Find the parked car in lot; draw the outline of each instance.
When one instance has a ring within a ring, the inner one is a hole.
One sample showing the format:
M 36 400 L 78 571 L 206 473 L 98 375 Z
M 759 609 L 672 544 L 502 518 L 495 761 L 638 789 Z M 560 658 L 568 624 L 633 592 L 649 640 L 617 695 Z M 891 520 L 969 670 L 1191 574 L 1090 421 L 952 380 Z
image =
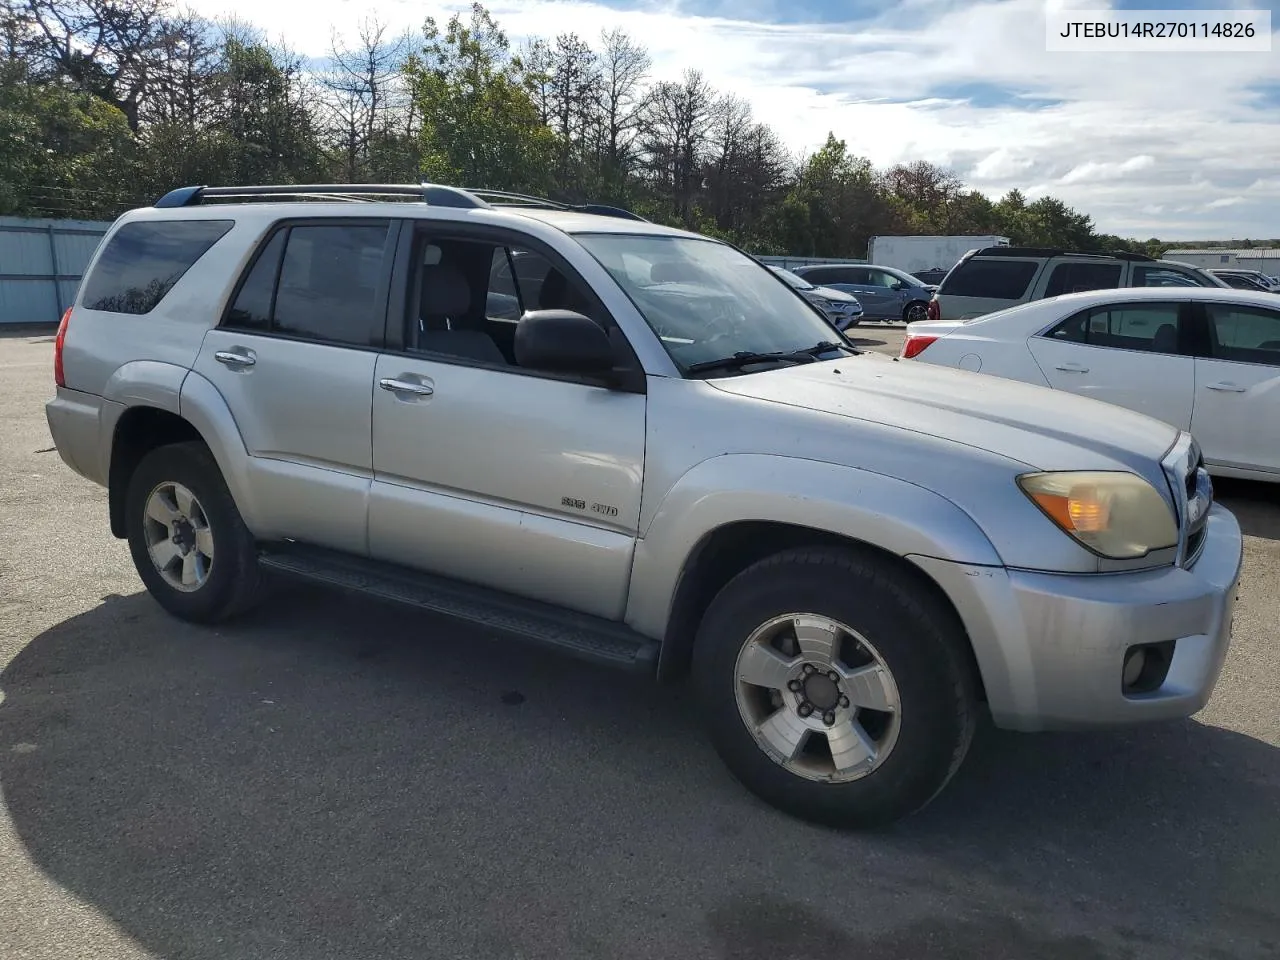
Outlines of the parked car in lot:
M 1055 249 L 998 246 L 969 252 L 948 274 L 931 299 L 927 311 L 928 320 L 956 320 L 979 316 L 1021 303 L 1086 290 L 1131 287 L 1186 287 L 1203 286 L 1227 288 L 1227 284 L 1200 268 L 1170 261 L 1157 260 L 1137 254 L 1084 254 Z
M 1267 292 L 1280 292 L 1280 283 L 1258 271 L 1207 268 L 1207 271 L 1230 286 L 1237 289 L 1256 290 Z
M 1280 482 L 1280 304 L 1273 294 L 1257 291 L 1190 287 L 1175 289 L 1122 289 L 1073 294 L 1027 304 L 966 321 L 927 322 L 909 325 L 901 356 L 925 363 L 960 368 L 1051 387 L 1125 407 L 1160 419 L 1196 435 L 1211 473 Z
M 1037 387 L 860 352 L 759 263 L 727 244 L 632 217 L 435 185 L 393 185 L 183 188 L 121 218 L 107 232 L 56 335 L 48 427 L 65 464 L 107 489 L 106 516 L 154 599 L 178 619 L 223 622 L 254 607 L 268 573 L 288 574 L 403 603 L 602 664 L 691 681 L 717 752 L 746 787 L 786 811 L 824 823 L 864 825 L 898 819 L 930 802 L 962 763 L 981 708 L 1001 727 L 1029 731 L 1185 718 L 1210 698 L 1229 644 L 1243 538 L 1233 515 L 1215 503 L 1197 445 L 1189 433 L 1129 411 Z M 501 647 L 486 648 L 475 661 L 478 690 Z
M 911 275 L 926 285 L 935 287 L 940 284 L 950 270 L 941 268 L 935 268 L 926 270 L 916 271 Z
M 926 319 L 927 304 L 935 290 L 906 272 L 893 268 L 870 265 L 821 264 L 795 268 L 795 273 L 809 282 L 856 296 L 862 306 L 864 320 L 914 321 Z
M 864 308 L 858 299 L 846 292 L 825 287 L 816 286 L 793 272 L 777 266 L 770 265 L 768 269 L 775 273 L 788 285 L 825 314 L 839 330 L 844 331 L 859 324 L 864 315 Z

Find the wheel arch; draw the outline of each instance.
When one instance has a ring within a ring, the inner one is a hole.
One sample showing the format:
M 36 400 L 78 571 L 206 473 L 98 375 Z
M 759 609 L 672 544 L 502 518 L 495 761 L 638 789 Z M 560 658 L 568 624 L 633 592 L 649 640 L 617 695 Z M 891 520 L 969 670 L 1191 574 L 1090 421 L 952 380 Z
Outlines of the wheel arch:
M 661 502 L 637 547 L 626 621 L 639 632 L 662 639 L 659 676 L 679 676 L 687 667 L 697 626 L 711 596 L 740 571 L 775 552 L 801 546 L 833 546 L 874 556 L 877 562 L 891 564 L 936 599 L 963 625 L 956 608 L 941 586 L 907 557 L 918 555 L 981 566 L 1000 566 L 999 554 L 975 521 L 955 504 L 917 484 L 851 467 L 817 461 L 754 454 L 721 456 L 701 463 L 678 480 Z
M 873 543 L 825 530 L 789 523 L 747 520 L 728 523 L 706 533 L 698 542 L 681 569 L 659 657 L 658 676 L 662 681 L 677 679 L 687 674 L 691 663 L 695 638 L 705 610 L 717 593 L 737 575 L 762 560 L 791 549 L 821 547 L 842 550 L 892 570 L 930 598 L 932 606 L 942 615 L 948 617 L 966 638 L 965 660 L 980 694 L 983 689 L 981 672 L 961 614 L 941 585 L 923 569 L 906 558 Z
M 119 416 L 114 427 L 108 471 L 108 509 L 111 534 L 120 540 L 127 537 L 125 515 L 126 497 L 130 479 L 141 460 L 150 452 L 162 446 L 191 441 L 206 442 L 197 429 L 180 415 L 157 406 L 137 405 L 128 408 Z

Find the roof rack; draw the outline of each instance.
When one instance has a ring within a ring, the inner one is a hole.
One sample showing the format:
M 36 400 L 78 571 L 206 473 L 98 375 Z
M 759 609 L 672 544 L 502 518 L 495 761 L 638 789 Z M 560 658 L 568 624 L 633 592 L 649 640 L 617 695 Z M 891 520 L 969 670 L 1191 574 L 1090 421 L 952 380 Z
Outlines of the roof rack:
M 490 209 L 501 206 L 552 209 L 593 214 L 647 222 L 635 213 L 616 207 L 598 204 L 571 205 L 529 195 L 478 188 L 472 189 L 426 183 L 414 184 L 316 184 L 237 186 L 188 186 L 174 189 L 157 200 L 154 205 L 157 209 L 197 206 L 211 199 L 238 199 L 276 197 L 284 199 L 311 198 L 342 202 L 369 202 L 378 197 L 388 198 L 397 197 L 409 202 L 420 202 L 437 206 L 468 209 Z
M 1053 257 L 1066 256 L 1142 262 L 1154 262 L 1154 258 L 1142 254 L 1125 252 L 1106 253 L 1100 252 L 1086 252 L 1055 248 L 999 246 L 979 249 L 975 255 L 986 257 Z

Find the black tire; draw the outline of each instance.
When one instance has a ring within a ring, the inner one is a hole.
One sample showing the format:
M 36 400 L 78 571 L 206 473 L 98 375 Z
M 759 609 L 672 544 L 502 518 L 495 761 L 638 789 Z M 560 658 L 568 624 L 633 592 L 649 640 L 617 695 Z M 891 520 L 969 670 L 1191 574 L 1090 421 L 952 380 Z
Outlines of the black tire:
M 694 679 L 715 749 L 738 780 L 766 802 L 798 818 L 830 826 L 864 828 L 881 826 L 920 810 L 941 791 L 964 760 L 976 723 L 976 684 L 968 656 L 967 638 L 953 613 L 909 575 L 873 556 L 831 547 L 788 550 L 754 564 L 729 582 L 712 601 L 698 630 L 693 657 Z M 897 683 L 901 712 L 896 744 L 881 764 L 860 779 L 836 783 L 811 780 L 788 771 L 761 749 L 740 715 L 735 694 L 737 657 L 744 643 L 759 626 L 776 617 L 801 612 L 831 617 L 863 635 L 876 649 Z
M 205 624 L 222 621 L 250 609 L 259 591 L 260 575 L 255 540 L 245 524 L 209 449 L 201 442 L 186 442 L 159 447 L 144 456 L 129 479 L 125 506 L 128 542 L 137 572 L 154 599 L 168 612 L 183 620 Z M 206 581 L 192 592 L 182 592 L 169 584 L 152 561 L 147 547 L 144 518 L 147 500 L 154 488 L 164 483 L 180 483 L 192 492 L 203 508 L 215 546 Z
M 904 308 L 902 317 L 904 322 L 908 323 L 912 322 L 922 322 L 928 319 L 927 314 L 928 304 L 923 301 L 913 301 Z M 918 309 L 924 311 L 915 321 L 911 319 L 912 312 Z

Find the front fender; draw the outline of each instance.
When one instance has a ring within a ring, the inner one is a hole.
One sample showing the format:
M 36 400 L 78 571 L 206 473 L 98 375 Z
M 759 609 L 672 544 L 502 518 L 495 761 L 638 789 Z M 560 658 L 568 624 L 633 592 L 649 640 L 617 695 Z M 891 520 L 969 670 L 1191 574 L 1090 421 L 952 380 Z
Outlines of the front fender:
M 851 467 L 806 459 L 756 454 L 730 454 L 703 461 L 680 477 L 666 494 L 636 547 L 626 620 L 638 632 L 658 639 L 664 635 L 682 572 L 698 544 L 719 527 L 743 521 L 766 521 L 810 528 L 864 542 L 899 556 L 919 555 L 979 566 L 1001 566 L 999 554 L 973 519 L 952 502 L 927 489 L 905 481 Z

